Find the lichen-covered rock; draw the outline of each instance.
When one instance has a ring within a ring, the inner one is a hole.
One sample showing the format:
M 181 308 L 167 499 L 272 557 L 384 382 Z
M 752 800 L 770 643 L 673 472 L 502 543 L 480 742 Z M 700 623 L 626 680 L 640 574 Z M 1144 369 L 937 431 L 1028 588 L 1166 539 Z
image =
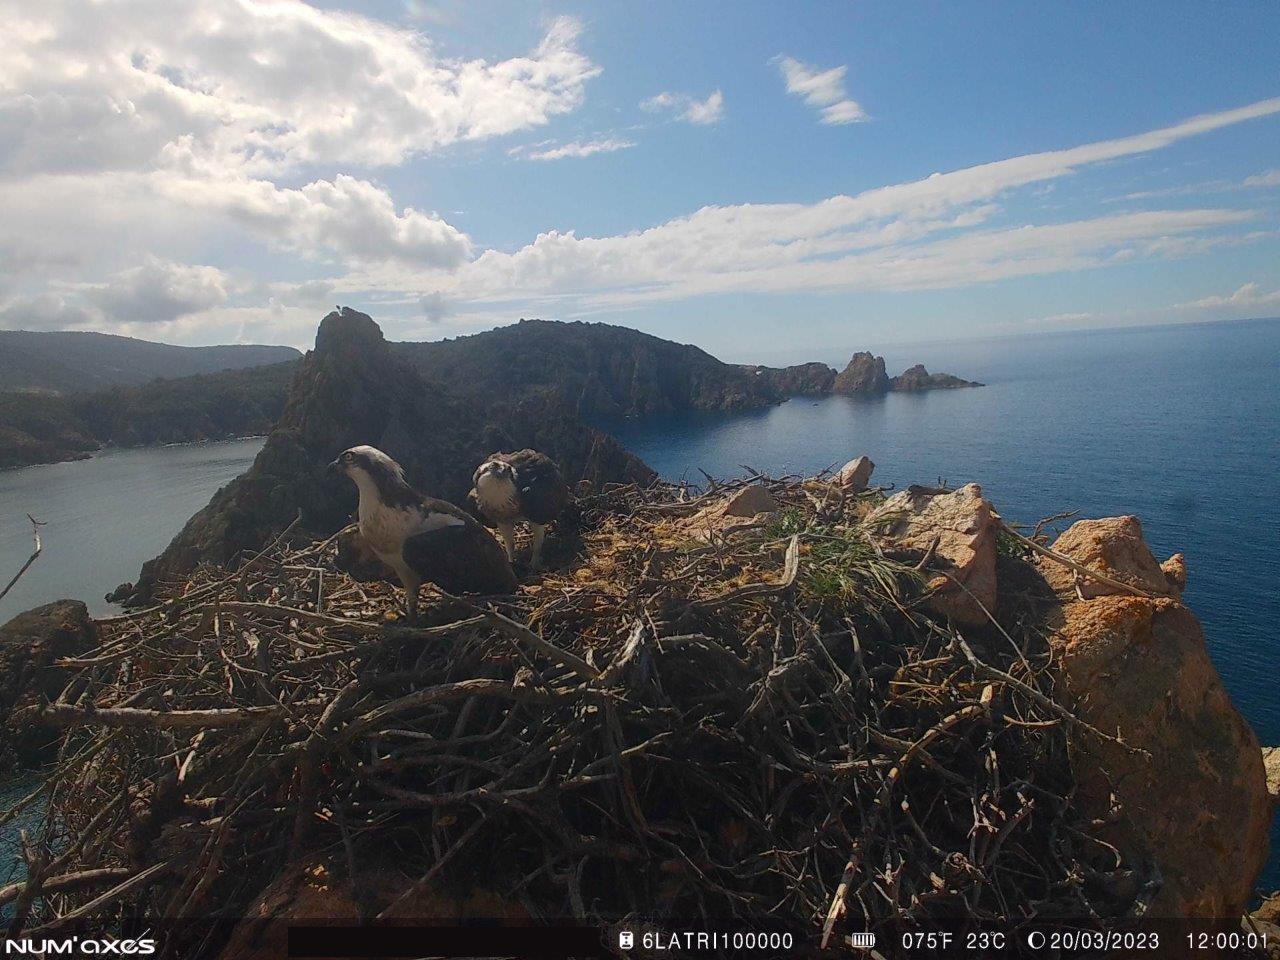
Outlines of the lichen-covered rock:
M 1230 700 L 1207 653 L 1197 618 L 1173 596 L 1149 598 L 1088 590 L 1086 600 L 1066 602 L 1058 608 L 1050 641 L 1064 682 L 1063 697 L 1075 713 L 1098 730 L 1118 735 L 1130 749 L 1074 728 L 1070 733 L 1070 751 L 1080 799 L 1103 821 L 1102 838 L 1117 847 L 1129 862 L 1157 863 L 1164 882 L 1150 908 L 1152 917 L 1240 917 L 1266 858 L 1272 805 L 1267 793 L 1262 754 L 1253 733 Z M 1103 565 L 1108 573 L 1151 591 L 1172 591 L 1141 538 L 1141 527 L 1133 517 L 1077 523 L 1056 545 L 1082 563 Z M 1109 816 L 1118 802 L 1119 817 Z
M 84 604 L 74 600 L 60 600 L 19 614 L 0 628 L 0 730 L 22 763 L 33 764 L 42 761 L 57 741 L 59 732 L 41 722 L 39 715 L 42 700 L 56 699 L 71 673 L 55 665 L 56 659 L 80 655 L 97 644 L 97 630 Z
M 997 597 L 995 513 L 977 484 L 968 484 L 954 491 L 936 490 L 914 485 L 890 498 L 867 517 L 868 528 L 884 548 L 924 556 L 932 547 L 935 556 L 926 571 L 927 585 L 932 592 L 928 602 L 936 610 L 962 624 L 988 625 L 990 621 L 987 611 L 995 611 Z
M 1077 521 L 1054 542 L 1053 549 L 1081 565 L 1149 593 L 1177 597 L 1182 593 L 1177 579 L 1185 583 L 1185 567 L 1179 554 L 1167 561 L 1176 578 L 1171 578 L 1155 559 L 1145 542 L 1140 519 L 1132 516 Z M 1048 557 L 1039 557 L 1038 562 L 1045 579 L 1054 590 L 1064 596 L 1075 596 L 1077 573 Z M 1121 589 L 1088 577 L 1083 577 L 1078 585 L 1084 599 L 1123 593 Z
M 836 481 L 847 493 L 859 493 L 866 490 L 875 467 L 875 463 L 865 456 L 859 456 L 845 464 L 837 474 Z

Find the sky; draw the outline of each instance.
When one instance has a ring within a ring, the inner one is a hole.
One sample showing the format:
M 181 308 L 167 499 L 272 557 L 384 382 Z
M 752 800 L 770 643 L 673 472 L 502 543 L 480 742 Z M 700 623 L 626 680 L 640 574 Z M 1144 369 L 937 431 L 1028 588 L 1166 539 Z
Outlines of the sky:
M 757 361 L 864 345 L 1280 315 L 1280 5 L 1273 2 L 892 3 L 582 2 L 199 0 L 0 0 L 6 39 L 0 78 L 0 328 L 92 329 L 181 344 L 256 342 L 309 346 L 320 316 L 340 303 L 370 312 L 392 339 L 433 340 L 535 317 L 617 323 L 704 347 L 728 361 Z

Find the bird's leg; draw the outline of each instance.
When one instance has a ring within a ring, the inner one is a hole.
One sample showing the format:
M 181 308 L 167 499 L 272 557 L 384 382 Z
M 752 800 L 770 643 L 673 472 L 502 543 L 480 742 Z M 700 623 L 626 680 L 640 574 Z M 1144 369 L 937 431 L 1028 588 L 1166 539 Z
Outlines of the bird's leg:
M 406 619 L 409 624 L 417 623 L 419 594 L 421 584 L 421 580 L 413 579 L 405 583 L 406 597 Z
M 514 523 L 508 522 L 499 525 L 499 531 L 503 541 L 509 562 L 514 564 L 515 560 L 515 550 Z
M 531 523 L 532 535 L 532 542 L 530 563 L 531 569 L 537 571 L 540 567 L 542 546 L 545 538 L 546 528 L 545 524 Z

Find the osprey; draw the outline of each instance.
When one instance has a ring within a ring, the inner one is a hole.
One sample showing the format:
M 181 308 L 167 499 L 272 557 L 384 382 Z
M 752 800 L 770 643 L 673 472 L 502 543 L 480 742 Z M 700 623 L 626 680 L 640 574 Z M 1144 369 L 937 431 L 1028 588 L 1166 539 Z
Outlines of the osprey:
M 402 467 L 382 451 L 370 446 L 357 446 L 346 450 L 328 466 L 331 471 L 352 479 L 359 491 L 358 521 L 361 535 L 382 561 L 396 573 L 406 591 L 407 618 L 416 619 L 418 591 L 423 582 L 430 582 L 451 593 L 512 593 L 518 585 L 509 561 L 494 538 L 469 514 L 445 501 L 424 496 L 407 484 Z
M 538 569 L 546 525 L 558 517 L 568 503 L 568 489 L 555 462 L 545 455 L 532 449 L 524 449 L 511 454 L 493 453 L 476 471 L 473 478 L 474 487 L 470 495 L 480 514 L 492 522 L 500 531 L 509 559 L 514 560 L 514 530 L 516 522 L 524 520 L 531 524 L 533 537 L 530 565 L 534 569 Z

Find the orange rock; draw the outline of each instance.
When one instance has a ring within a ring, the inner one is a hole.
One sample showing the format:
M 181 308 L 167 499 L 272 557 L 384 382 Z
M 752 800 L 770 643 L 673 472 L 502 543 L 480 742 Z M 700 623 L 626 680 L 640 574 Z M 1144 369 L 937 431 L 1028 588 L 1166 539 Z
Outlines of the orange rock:
M 1172 598 L 1146 599 L 1122 594 L 1069 603 L 1060 609 L 1061 621 L 1050 639 L 1072 711 L 1101 731 L 1116 734 L 1142 755 L 1079 730 L 1071 730 L 1069 745 L 1080 798 L 1102 821 L 1118 800 L 1121 817 L 1103 828 L 1102 839 L 1117 846 L 1132 863 L 1156 861 L 1165 882 L 1151 907 L 1151 917 L 1230 917 L 1243 915 L 1266 857 L 1272 811 L 1260 749 L 1255 736 L 1231 702 L 1209 658 L 1199 622 L 1188 609 Z M 1110 527 L 1122 538 L 1117 545 L 1099 540 L 1094 559 L 1134 555 L 1127 524 Z
M 1178 597 L 1182 587 L 1171 580 L 1152 555 L 1144 540 L 1141 523 L 1137 517 L 1124 516 L 1075 522 L 1053 545 L 1054 550 L 1067 556 L 1079 564 L 1150 593 Z M 1041 556 L 1037 562 L 1045 579 L 1055 591 L 1064 595 L 1075 596 L 1076 572 L 1050 558 Z M 1124 592 L 1118 588 L 1084 576 L 1080 581 L 1080 589 L 1085 599 Z M 1169 561 L 1175 571 L 1181 565 L 1181 577 L 1185 583 L 1185 568 L 1179 555 Z

